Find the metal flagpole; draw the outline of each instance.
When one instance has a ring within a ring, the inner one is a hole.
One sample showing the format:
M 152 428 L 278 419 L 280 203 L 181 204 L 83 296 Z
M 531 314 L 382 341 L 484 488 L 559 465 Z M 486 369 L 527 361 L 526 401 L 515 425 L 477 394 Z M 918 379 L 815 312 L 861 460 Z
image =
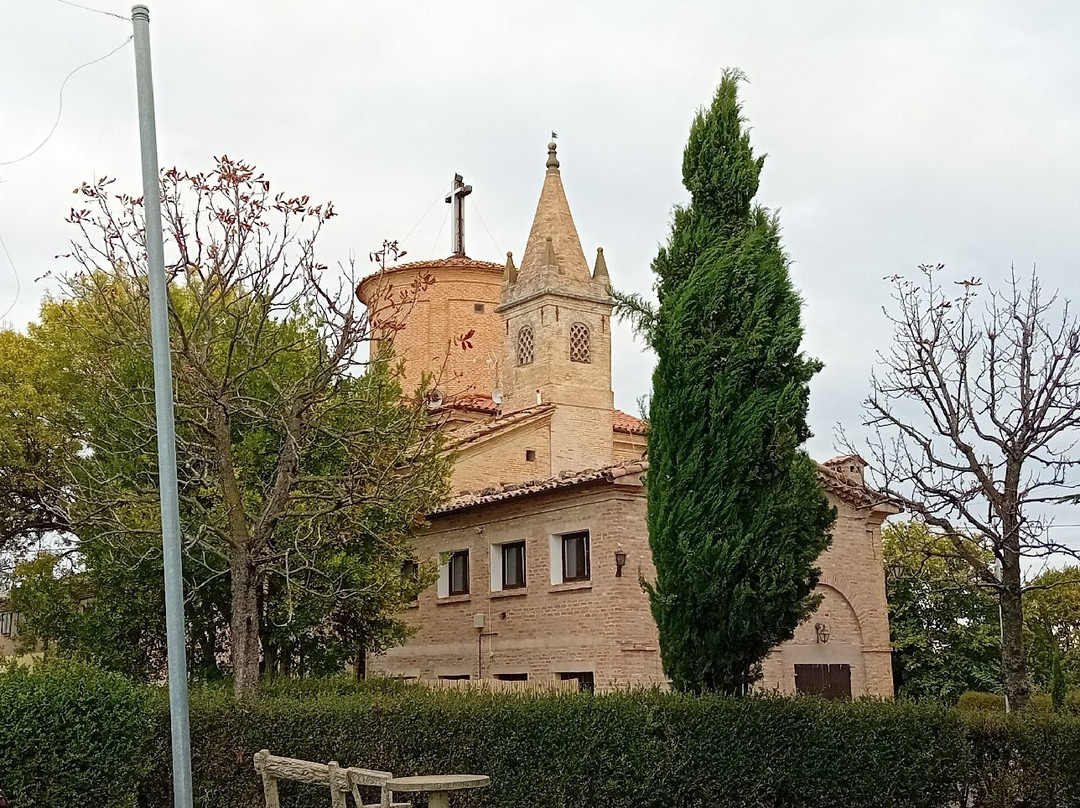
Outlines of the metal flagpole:
M 174 808 L 192 808 L 192 797 L 182 562 L 179 517 L 167 293 L 162 236 L 159 175 L 149 33 L 149 10 L 144 4 L 132 7 L 137 87 L 149 290 L 154 374 L 161 516 L 163 548 L 174 797 Z

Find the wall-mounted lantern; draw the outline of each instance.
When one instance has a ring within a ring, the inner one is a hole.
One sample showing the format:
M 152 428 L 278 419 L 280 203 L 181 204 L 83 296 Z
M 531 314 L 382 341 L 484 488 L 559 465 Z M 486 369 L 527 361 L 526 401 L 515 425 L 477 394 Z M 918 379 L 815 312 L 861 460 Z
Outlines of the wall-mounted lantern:
M 622 572 L 627 560 L 627 553 L 623 550 L 619 549 L 614 552 L 616 568 L 615 577 L 622 577 Z
M 823 644 L 828 642 L 831 635 L 827 624 L 823 623 L 815 623 L 816 641 Z

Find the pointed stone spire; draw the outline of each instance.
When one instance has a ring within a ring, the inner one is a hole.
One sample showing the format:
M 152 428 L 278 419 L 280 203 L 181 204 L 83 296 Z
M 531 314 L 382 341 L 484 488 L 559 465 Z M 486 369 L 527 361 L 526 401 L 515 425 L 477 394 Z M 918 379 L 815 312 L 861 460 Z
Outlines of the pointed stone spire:
M 520 276 L 523 281 L 538 276 L 544 266 L 558 266 L 563 275 L 582 280 L 588 280 L 591 276 L 563 187 L 556 150 L 556 145 L 553 140 L 548 146 L 547 169 L 543 185 L 520 269 Z M 551 261 L 547 250 L 550 242 L 555 259 Z
M 592 277 L 594 281 L 601 282 L 606 286 L 610 284 L 610 280 L 602 247 L 598 247 L 595 265 Z
M 503 282 L 509 284 L 513 284 L 517 282 L 518 276 L 518 272 L 513 260 L 512 252 L 508 251 L 506 254 L 506 261 L 503 279 Z

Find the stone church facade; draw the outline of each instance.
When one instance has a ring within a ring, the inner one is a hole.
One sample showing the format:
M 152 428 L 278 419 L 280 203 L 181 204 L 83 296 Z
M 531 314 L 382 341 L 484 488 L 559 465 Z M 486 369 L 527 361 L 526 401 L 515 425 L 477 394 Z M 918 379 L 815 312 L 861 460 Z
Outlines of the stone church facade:
M 404 364 L 404 389 L 414 389 L 425 373 L 436 379 L 430 402 L 448 433 L 447 451 L 454 454 L 453 496 L 429 517 L 430 527 L 417 542 L 417 560 L 439 559 L 439 579 L 405 614 L 417 631 L 408 643 L 367 660 L 368 673 L 422 679 L 576 680 L 585 688 L 664 684 L 655 623 L 638 579 L 654 577 L 645 521 L 645 423 L 614 408 L 611 381 L 611 315 L 610 280 L 602 248 L 589 268 L 567 200 L 555 146 L 551 143 L 537 209 L 519 268 L 509 253 L 505 265 L 465 257 L 458 197 L 454 204 L 459 223 L 455 254 L 445 259 L 392 266 L 360 282 L 356 293 L 369 310 L 378 337 L 391 339 Z M 864 484 L 862 459 L 842 456 L 819 465 L 819 478 L 838 514 L 831 547 L 821 558 L 823 602 L 815 614 L 766 659 L 761 688 L 787 692 L 891 696 L 891 656 L 880 539 L 881 521 L 898 510 Z M 403 289 L 414 290 L 406 307 L 394 307 Z

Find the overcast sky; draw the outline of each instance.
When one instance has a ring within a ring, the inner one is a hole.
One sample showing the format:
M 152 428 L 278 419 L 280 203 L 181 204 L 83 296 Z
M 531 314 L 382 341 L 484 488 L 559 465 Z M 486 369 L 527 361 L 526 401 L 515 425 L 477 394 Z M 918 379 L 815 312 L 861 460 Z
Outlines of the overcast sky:
M 875 350 L 889 345 L 887 275 L 912 272 L 919 262 L 944 262 L 955 276 L 1001 280 L 1011 267 L 1037 268 L 1046 285 L 1079 299 L 1080 225 L 1080 4 L 1073 2 L 732 2 L 613 2 L 331 2 L 159 0 L 150 4 L 161 165 L 202 171 L 221 153 L 255 162 L 277 189 L 333 200 L 340 215 L 325 232 L 322 258 L 328 264 L 366 255 L 385 238 L 401 239 L 412 260 L 451 252 L 442 195 L 455 171 L 474 187 L 467 211 L 467 251 L 474 258 L 502 261 L 507 249 L 521 255 L 540 186 L 550 131 L 558 131 L 563 178 L 587 256 L 603 245 L 615 286 L 649 292 L 649 263 L 667 231 L 671 205 L 684 199 L 679 166 L 689 122 L 730 65 L 746 71 L 742 97 L 757 151 L 768 154 L 759 201 L 779 211 L 795 280 L 805 299 L 806 350 L 826 362 L 812 389 L 812 454 L 821 459 L 834 455 L 836 423 L 856 434 Z M 32 158 L 0 168 L 0 231 L 15 267 L 0 250 L 0 313 L 19 328 L 33 318 L 49 282 L 35 282 L 65 249 L 73 187 L 98 175 L 116 176 L 118 189 L 141 193 L 132 45 L 70 78 L 57 132 Z M 130 23 L 51 0 L 0 0 L 0 164 L 20 157 L 41 143 L 56 117 L 59 86 L 70 69 L 107 53 L 130 35 Z M 624 327 L 615 331 L 614 386 L 617 406 L 634 413 L 650 382 L 651 360 Z M 86 5 L 127 16 L 129 2 L 86 0 Z

